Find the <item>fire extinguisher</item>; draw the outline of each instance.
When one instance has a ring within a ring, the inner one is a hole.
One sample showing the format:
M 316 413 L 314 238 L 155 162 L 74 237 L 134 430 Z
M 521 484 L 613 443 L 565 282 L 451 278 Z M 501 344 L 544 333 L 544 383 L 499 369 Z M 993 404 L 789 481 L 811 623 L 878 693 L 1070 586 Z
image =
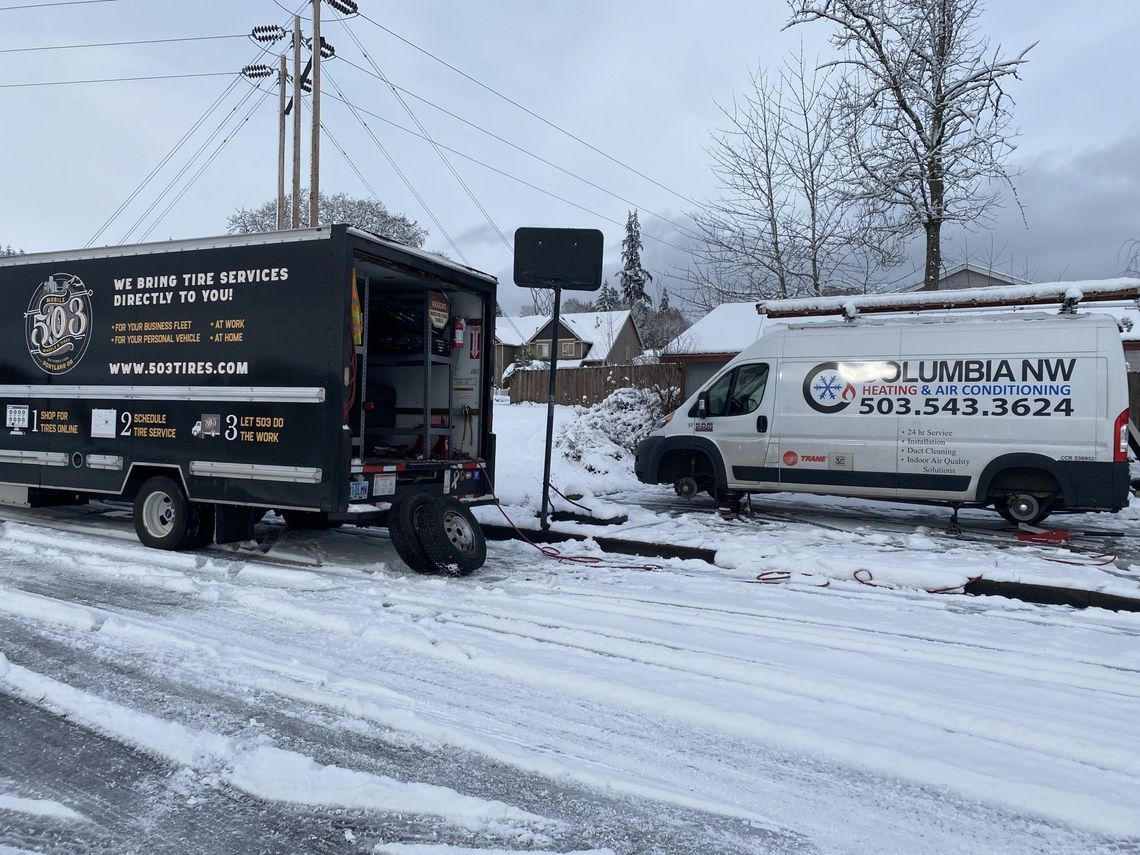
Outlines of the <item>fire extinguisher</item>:
M 461 349 L 464 345 L 464 337 L 465 323 L 463 317 L 455 317 L 453 321 L 453 349 Z

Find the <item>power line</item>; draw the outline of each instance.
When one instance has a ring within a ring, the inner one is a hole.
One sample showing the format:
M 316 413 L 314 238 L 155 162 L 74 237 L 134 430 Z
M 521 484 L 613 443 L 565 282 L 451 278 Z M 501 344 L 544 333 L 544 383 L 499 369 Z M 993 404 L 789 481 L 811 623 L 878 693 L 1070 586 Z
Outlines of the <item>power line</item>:
M 233 72 L 226 72 L 139 76 L 131 77 L 56 81 L 51 81 L 27 83 L 0 84 L 0 89 L 89 84 L 95 84 L 158 80 L 198 78 L 226 76 L 232 76 Z
M 370 193 L 373 199 L 382 205 L 379 195 L 347 152 L 333 135 L 324 122 L 321 122 L 321 128 L 329 139 L 344 158 L 350 167 Z M 470 264 L 449 233 L 440 226 L 433 213 L 429 210 L 429 215 L 439 228 L 454 250 L 465 264 Z
M 146 219 L 158 206 L 173 188 L 189 171 L 202 153 L 222 131 L 233 115 L 242 108 L 258 89 L 251 87 L 191 156 L 185 165 L 174 176 L 124 234 L 118 243 L 125 244 Z
M 341 23 L 349 36 L 371 65 L 381 80 L 388 85 L 393 94 L 409 116 L 434 149 L 439 157 L 500 239 L 509 252 L 513 254 L 514 248 L 510 241 L 502 231 L 487 210 L 431 136 L 399 92 L 388 80 L 374 60 L 367 53 L 355 34 L 342 18 Z
M 508 179 L 600 219 L 624 228 L 626 223 L 593 210 L 496 167 L 470 155 L 441 143 L 436 144 L 444 150 Z M 368 110 L 352 105 L 343 97 L 325 93 L 328 97 L 343 103 L 355 112 L 369 116 L 414 137 L 427 141 L 426 137 L 416 131 Z M 641 237 L 687 253 L 689 249 L 644 232 Z
M 262 97 L 256 101 L 244 117 L 220 144 L 181 190 L 171 201 L 158 217 L 140 237 L 140 241 L 145 241 L 154 230 L 194 185 L 201 176 L 222 152 L 228 143 L 232 141 L 245 126 L 271 93 L 271 89 L 262 91 Z
M 331 76 L 326 74 L 328 79 L 340 97 L 329 94 L 329 96 L 344 103 L 352 111 L 354 116 L 362 126 L 394 170 L 453 249 L 465 264 L 469 263 L 461 249 L 434 213 L 432 209 L 418 192 L 410 180 L 397 164 L 386 148 L 365 121 L 360 117 L 358 109 L 347 100 L 339 86 Z
M 236 35 L 226 35 L 168 38 L 96 43 L 88 43 L 0 49 L 1 54 L 94 48 L 159 44 L 179 42 L 191 42 L 247 38 L 249 34 L 238 34 Z
M 85 245 L 85 249 L 95 243 L 99 238 L 145 188 L 161 170 L 177 153 L 190 138 L 209 118 L 225 98 L 230 94 L 241 79 L 241 74 L 235 74 L 234 79 L 195 122 L 191 126 L 182 137 L 109 217 Z
M 360 17 L 426 56 L 487 91 L 605 158 L 682 200 L 690 204 L 697 205 L 695 201 L 665 185 L 604 151 L 490 86 L 477 79 L 376 21 L 364 13 L 358 13 Z
M 242 74 L 234 74 L 233 79 L 216 99 L 185 133 L 181 138 L 120 205 L 88 242 L 87 246 L 92 245 L 139 195 L 186 143 L 206 122 L 218 107 L 239 83 L 242 79 Z M 159 196 L 130 231 L 138 225 L 169 190 L 173 182 Z M 257 63 L 270 49 L 270 45 L 262 45 L 250 63 Z M 183 175 L 209 141 L 197 150 L 179 175 Z M 210 140 L 226 122 L 225 118 Z M 233 110 L 239 109 L 244 99 Z
M 443 107 L 420 95 L 390 81 L 386 81 L 389 85 L 403 93 L 472 128 L 550 167 L 634 208 L 641 210 L 673 226 L 683 233 L 686 229 L 682 225 L 661 214 L 654 211 L 646 206 L 628 199 L 505 138 Z M 382 79 L 370 70 L 353 62 L 342 55 L 338 55 L 338 59 L 350 66 L 377 79 Z
M 118 2 L 118 0 L 61 0 L 57 2 L 35 3 L 0 7 L 0 11 L 5 11 L 25 9 L 35 9 L 59 6 L 85 5 L 99 3 Z

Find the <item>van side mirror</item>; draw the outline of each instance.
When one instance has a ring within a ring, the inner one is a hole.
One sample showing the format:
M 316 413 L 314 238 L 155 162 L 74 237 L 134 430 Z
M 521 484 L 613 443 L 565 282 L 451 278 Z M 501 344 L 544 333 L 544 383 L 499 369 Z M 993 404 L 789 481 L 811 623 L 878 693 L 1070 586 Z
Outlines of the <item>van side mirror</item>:
M 709 409 L 709 395 L 707 391 L 704 391 L 699 394 L 697 401 L 697 417 L 703 419 L 708 417 Z

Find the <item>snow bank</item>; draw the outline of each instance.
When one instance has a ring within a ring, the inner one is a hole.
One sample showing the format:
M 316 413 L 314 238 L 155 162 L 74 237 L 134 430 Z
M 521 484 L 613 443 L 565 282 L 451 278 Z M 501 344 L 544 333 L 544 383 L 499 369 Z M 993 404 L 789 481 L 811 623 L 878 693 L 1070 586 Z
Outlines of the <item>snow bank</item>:
M 633 455 L 637 446 L 664 416 L 667 396 L 675 397 L 680 391 L 675 389 L 662 391 L 630 388 L 615 389 L 606 399 L 593 406 L 575 408 L 573 418 L 563 426 L 555 441 L 555 446 L 566 459 L 581 466 L 586 472 L 604 475 L 616 470 L 632 473 Z

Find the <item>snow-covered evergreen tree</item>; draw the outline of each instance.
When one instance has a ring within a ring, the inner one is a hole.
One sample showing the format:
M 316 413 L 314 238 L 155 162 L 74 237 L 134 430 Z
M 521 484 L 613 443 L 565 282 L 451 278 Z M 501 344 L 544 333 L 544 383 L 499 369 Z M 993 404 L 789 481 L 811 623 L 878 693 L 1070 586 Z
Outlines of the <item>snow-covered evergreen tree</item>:
M 637 210 L 629 212 L 626 227 L 626 235 L 622 243 L 622 269 L 619 274 L 620 292 L 625 305 L 631 308 L 637 305 L 643 305 L 651 302 L 645 286 L 654 278 L 641 264 L 642 245 Z
M 607 278 L 599 292 L 594 304 L 597 311 L 613 311 L 623 307 L 623 302 L 621 296 L 618 292 L 611 284 Z

